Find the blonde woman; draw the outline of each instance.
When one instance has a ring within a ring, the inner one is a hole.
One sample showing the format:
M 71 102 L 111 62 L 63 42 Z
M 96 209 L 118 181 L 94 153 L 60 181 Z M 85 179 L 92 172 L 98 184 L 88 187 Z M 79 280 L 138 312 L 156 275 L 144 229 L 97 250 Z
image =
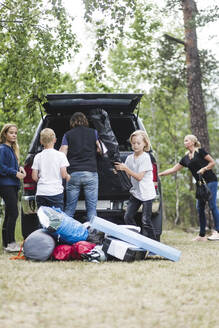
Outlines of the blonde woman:
M 17 142 L 17 133 L 18 131 L 16 125 L 12 124 L 5 124 L 2 129 L 0 133 L 0 195 L 3 199 L 5 204 L 5 216 L 2 228 L 2 236 L 3 248 L 8 252 L 14 252 L 19 251 L 20 248 L 15 241 L 15 230 L 16 222 L 18 215 L 18 208 L 17 204 L 18 198 L 18 191 L 20 186 L 20 182 L 26 175 L 25 170 L 18 165 L 19 159 L 19 148 Z
M 215 230 L 212 235 L 208 237 L 208 240 L 219 240 L 219 211 L 216 204 L 217 192 L 217 184 L 218 186 L 217 178 L 212 169 L 215 165 L 215 162 L 211 156 L 206 152 L 204 148 L 201 148 L 201 145 L 196 136 L 192 135 L 187 135 L 184 139 L 184 147 L 188 150 L 183 158 L 176 165 L 171 168 L 159 173 L 159 176 L 164 176 L 175 173 L 180 170 L 184 167 L 187 167 L 191 172 L 196 181 L 200 180 L 198 174 L 202 175 L 212 193 L 212 198 L 209 202 L 209 206 L 212 212 L 214 220 Z M 197 208 L 199 216 L 200 226 L 200 232 L 198 236 L 193 241 L 206 241 L 207 239 L 205 235 L 206 233 L 206 228 L 205 205 L 205 201 L 199 200 L 197 202 Z
M 153 172 L 152 165 L 149 153 L 150 147 L 150 142 L 147 134 L 144 131 L 138 130 L 131 134 L 130 138 L 130 142 L 134 153 L 128 156 L 124 163 L 115 162 L 115 169 L 125 171 L 130 178 L 133 186 L 130 191 L 131 195 L 128 204 L 124 219 L 126 224 L 137 225 L 134 218 L 140 206 L 143 205 L 142 216 L 142 229 L 141 233 L 145 236 L 155 240 L 157 239 L 154 227 L 151 220 L 152 210 L 152 201 L 155 197 L 156 193 L 153 181 Z

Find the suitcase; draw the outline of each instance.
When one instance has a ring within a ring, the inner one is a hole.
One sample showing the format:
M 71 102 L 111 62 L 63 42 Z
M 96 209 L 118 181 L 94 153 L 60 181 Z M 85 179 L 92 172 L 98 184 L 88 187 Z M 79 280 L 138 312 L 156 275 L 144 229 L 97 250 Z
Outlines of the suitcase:
M 110 260 L 119 260 L 129 262 L 142 260 L 144 259 L 147 251 L 134 245 L 121 240 L 110 237 L 106 237 L 103 242 L 102 250 L 107 254 L 107 259 Z

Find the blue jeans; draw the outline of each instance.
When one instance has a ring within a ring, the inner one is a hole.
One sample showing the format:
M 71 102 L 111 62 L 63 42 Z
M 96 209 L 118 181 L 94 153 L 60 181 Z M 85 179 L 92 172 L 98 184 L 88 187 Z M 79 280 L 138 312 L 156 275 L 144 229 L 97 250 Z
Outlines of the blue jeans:
M 214 227 L 216 231 L 219 231 L 219 211 L 217 207 L 216 201 L 217 197 L 217 189 L 218 183 L 217 181 L 213 181 L 208 183 L 207 184 L 212 193 L 212 197 L 209 202 L 209 207 L 212 212 L 213 217 L 214 221 Z M 201 236 L 205 236 L 206 223 L 205 208 L 205 204 L 207 204 L 203 201 L 199 200 L 197 202 L 197 208 L 199 216 L 200 226 L 200 231 L 199 235 Z
M 67 182 L 66 191 L 66 202 L 65 213 L 69 216 L 73 217 L 74 216 L 78 200 L 81 189 L 83 188 L 85 198 L 85 202 L 87 213 L 87 219 L 89 222 L 94 215 L 96 216 L 96 209 L 98 197 L 98 176 L 97 172 L 79 171 L 71 173 L 71 179 Z

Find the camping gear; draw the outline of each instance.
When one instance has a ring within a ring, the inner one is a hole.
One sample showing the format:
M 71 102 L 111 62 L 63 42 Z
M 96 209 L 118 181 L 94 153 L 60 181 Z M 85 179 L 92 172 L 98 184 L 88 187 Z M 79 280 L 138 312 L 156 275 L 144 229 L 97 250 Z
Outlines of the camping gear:
M 72 259 L 82 260 L 83 259 L 83 255 L 90 252 L 96 245 L 96 244 L 88 242 L 89 241 L 80 241 L 72 245 L 71 256 Z
M 79 241 L 86 240 L 88 236 L 88 231 L 84 225 L 78 221 L 69 216 L 65 213 L 59 209 L 57 209 L 45 206 L 41 206 L 38 211 L 37 214 L 39 218 L 40 222 L 45 229 L 59 242 L 72 245 L 74 243 Z
M 38 229 L 30 234 L 26 239 L 24 242 L 23 247 L 23 253 L 25 257 L 26 258 L 30 260 L 41 261 L 45 261 L 49 259 L 55 247 L 55 241 L 53 237 L 47 233 L 45 229 Z
M 102 249 L 102 245 L 96 245 L 91 251 L 87 253 L 85 253 L 81 255 L 82 257 L 85 261 L 98 263 L 106 261 L 107 259 L 105 252 Z
M 181 252 L 176 249 L 159 242 L 146 237 L 135 232 L 120 226 L 96 216 L 94 216 L 91 221 L 91 226 L 96 229 L 104 232 L 109 235 L 132 244 L 136 246 L 151 252 L 158 255 L 162 256 L 173 261 L 178 261 L 180 257 Z
M 140 233 L 141 229 L 141 227 L 140 226 L 130 225 L 120 225 L 120 227 L 123 227 L 130 230 L 135 232 Z M 108 235 L 107 236 L 108 238 Z
M 63 244 L 55 247 L 51 256 L 52 261 L 53 260 L 66 261 L 71 260 L 72 245 L 67 245 Z
M 210 200 L 212 198 L 212 194 L 205 181 L 201 174 L 199 174 L 199 179 L 196 183 L 196 198 L 199 200 L 205 201 L 205 202 Z
M 82 255 L 91 251 L 96 245 L 96 244 L 85 241 L 81 241 L 77 242 L 72 245 L 68 245 L 64 244 L 56 246 L 52 254 L 51 259 L 56 260 L 62 261 L 77 260 L 81 260 L 83 259 Z
M 118 260 L 130 262 L 144 259 L 147 251 L 134 245 L 117 239 L 110 237 L 108 237 L 104 239 L 103 244 L 102 250 L 107 254 L 107 260 L 113 260 L 118 259 Z
M 90 227 L 88 227 L 88 236 L 86 240 L 89 242 L 94 243 L 98 245 L 102 245 L 103 241 L 105 237 L 105 234 L 102 232 L 95 229 L 93 229 Z
M 119 145 L 115 135 L 111 127 L 109 118 L 108 113 L 104 110 L 100 108 L 95 108 L 97 109 L 92 109 L 89 117 L 91 121 L 98 133 L 101 140 L 104 144 L 108 152 L 104 156 L 104 161 L 106 168 L 113 170 L 114 168 L 114 162 L 122 162 L 120 155 L 119 149 Z M 131 182 L 127 175 L 124 171 L 117 171 L 113 179 L 119 184 L 122 191 L 129 191 L 132 186 Z

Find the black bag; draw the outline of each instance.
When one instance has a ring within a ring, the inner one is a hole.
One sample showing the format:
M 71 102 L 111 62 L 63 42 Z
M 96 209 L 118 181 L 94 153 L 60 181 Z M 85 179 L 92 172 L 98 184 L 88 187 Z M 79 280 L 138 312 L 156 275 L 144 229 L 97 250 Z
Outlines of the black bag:
M 107 149 L 107 152 L 104 154 L 103 148 L 101 146 L 102 154 L 102 166 L 109 170 L 114 171 L 115 167 L 114 166 L 114 162 L 122 162 L 120 156 L 119 149 L 119 145 L 115 135 L 112 129 L 110 124 L 110 120 L 107 112 L 100 108 L 97 108 L 90 111 L 90 120 L 98 132 L 100 144 L 100 146 L 102 141 Z M 127 192 L 131 189 L 132 185 L 130 180 L 127 175 L 124 171 L 117 171 L 117 174 L 111 174 L 111 178 L 112 182 L 114 181 L 116 185 L 118 185 L 123 192 Z M 106 172 L 105 175 L 106 177 Z
M 124 191 L 128 191 L 132 188 L 132 184 L 125 171 L 123 171 L 119 170 L 118 172 L 117 170 L 117 175 L 120 182 L 121 188 Z
M 196 198 L 199 200 L 206 201 L 204 202 L 208 201 L 212 198 L 212 194 L 205 181 L 202 176 L 202 175 L 199 174 L 199 179 L 196 183 Z

